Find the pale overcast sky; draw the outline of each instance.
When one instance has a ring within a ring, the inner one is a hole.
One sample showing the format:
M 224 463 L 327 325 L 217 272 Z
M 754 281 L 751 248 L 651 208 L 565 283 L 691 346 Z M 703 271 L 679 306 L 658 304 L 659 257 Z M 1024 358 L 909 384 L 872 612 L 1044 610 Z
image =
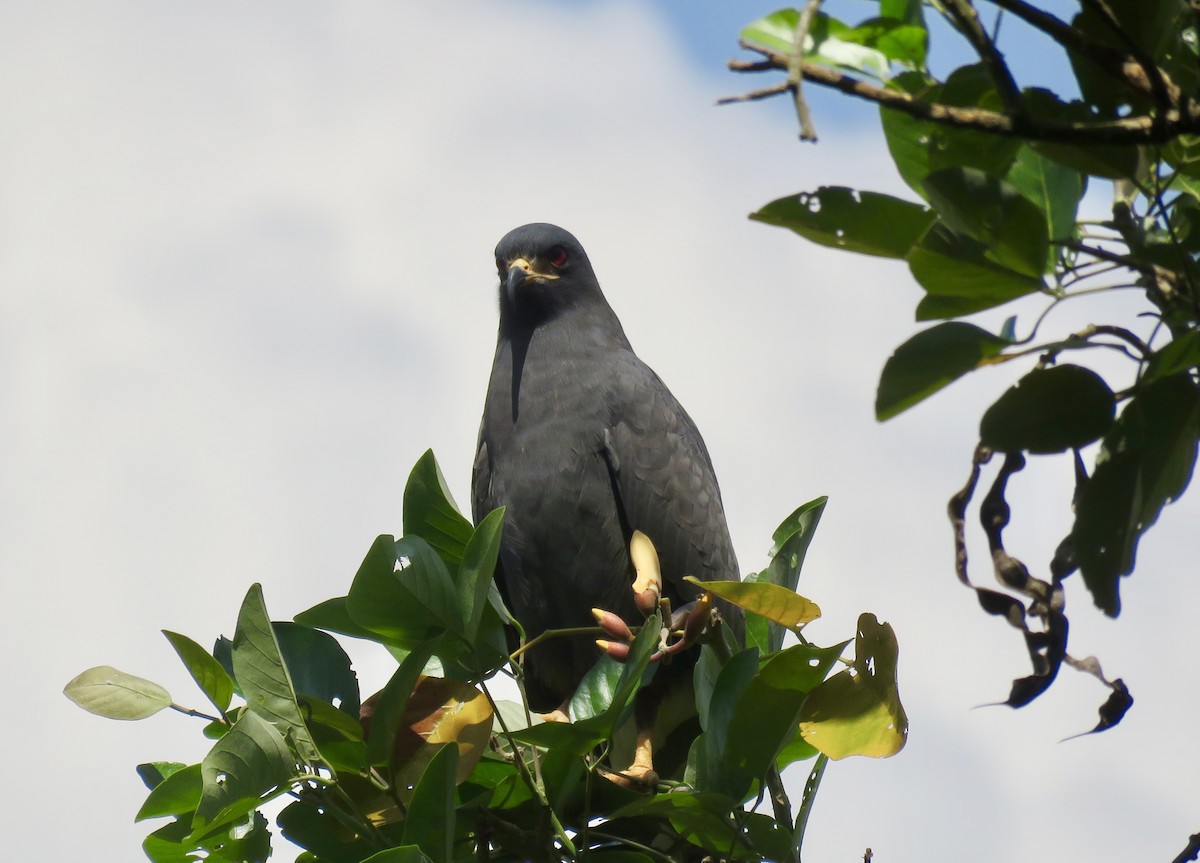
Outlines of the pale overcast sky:
M 1069 587 L 1073 653 L 1099 655 L 1109 675 L 1125 677 L 1138 701 L 1123 724 L 1108 735 L 1058 742 L 1093 725 L 1103 690 L 1067 670 L 1048 695 L 1025 711 L 971 708 L 1001 699 L 1028 667 L 1015 632 L 984 616 L 955 578 L 944 502 L 965 480 L 979 414 L 1014 378 L 1009 369 L 984 372 L 883 427 L 873 421 L 874 386 L 885 359 L 910 334 L 918 291 L 903 265 L 831 252 L 745 217 L 773 197 L 834 183 L 908 195 L 893 174 L 871 111 L 840 98 L 815 99 L 820 145 L 800 145 L 785 104 L 714 108 L 714 98 L 763 83 L 724 72 L 740 24 L 771 6 L 619 3 L 8 2 L 0 10 L 0 455 L 0 550 L 7 624 L 3 627 L 6 860 L 130 861 L 154 823 L 132 824 L 145 792 L 133 769 L 141 760 L 199 760 L 207 747 L 196 721 L 168 712 L 134 726 L 86 715 L 60 695 L 67 679 L 101 663 L 162 682 L 183 705 L 202 701 L 158 629 L 178 630 L 205 644 L 231 629 L 247 586 L 258 580 L 277 619 L 343 592 L 375 535 L 400 531 L 400 492 L 411 465 L 431 446 L 463 506 L 495 334 L 493 245 L 510 228 L 529 221 L 556 221 L 580 237 L 634 345 L 688 407 L 712 450 L 743 570 L 761 567 L 774 526 L 800 502 L 831 495 L 801 586 L 826 612 L 808 633 L 823 644 L 849 637 L 859 611 L 872 610 L 898 631 L 902 696 L 912 724 L 909 746 L 892 761 L 853 759 L 831 765 L 810 823 L 807 860 L 855 861 L 869 845 L 879 861 L 1170 860 L 1200 825 L 1200 743 L 1193 663 L 1198 493 L 1164 511 L 1123 588 L 1125 612 L 1115 624 L 1094 611 L 1077 578 Z M 1009 548 L 1041 571 L 1068 525 L 1069 463 L 1041 458 L 1013 482 L 1018 508 Z M 386 655 L 349 643 L 367 693 L 388 679 Z M 1094 307 L 1061 313 L 1062 326 L 1087 321 Z M 1036 314 L 1030 304 L 982 318 L 993 326 L 1007 313 Z

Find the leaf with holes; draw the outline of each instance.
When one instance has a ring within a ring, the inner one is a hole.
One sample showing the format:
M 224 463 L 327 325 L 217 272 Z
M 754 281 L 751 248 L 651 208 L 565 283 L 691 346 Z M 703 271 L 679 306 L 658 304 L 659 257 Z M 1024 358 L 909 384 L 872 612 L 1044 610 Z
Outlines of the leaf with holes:
M 804 193 L 773 201 L 751 215 L 751 219 L 786 228 L 816 243 L 848 251 L 883 257 L 902 259 L 935 219 L 937 215 L 926 206 L 902 200 L 888 195 L 871 192 L 861 192 L 845 187 L 824 186 L 811 193 Z

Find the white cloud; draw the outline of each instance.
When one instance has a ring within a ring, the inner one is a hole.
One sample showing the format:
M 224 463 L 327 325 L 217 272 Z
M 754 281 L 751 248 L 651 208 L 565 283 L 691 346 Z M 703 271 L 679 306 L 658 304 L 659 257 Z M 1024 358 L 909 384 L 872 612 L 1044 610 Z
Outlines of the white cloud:
M 1190 833 L 1196 698 L 1164 633 L 1190 632 L 1183 561 L 1194 560 L 1195 499 L 1170 508 L 1146 544 L 1118 626 L 1099 620 L 1074 584 L 1075 639 L 1129 681 L 1140 701 L 1123 727 L 1096 741 L 1053 742 L 1090 724 L 1099 688 L 1063 679 L 1043 703 L 1021 713 L 967 708 L 1004 697 L 1008 679 L 1026 672 L 1019 644 L 954 581 L 943 502 L 964 479 L 978 413 L 1011 379 L 997 373 L 957 387 L 883 428 L 871 419 L 872 390 L 884 358 L 913 331 L 907 316 L 918 295 L 903 266 L 823 251 L 743 216 L 772 197 L 830 182 L 895 189 L 878 140 L 853 138 L 827 120 L 820 147 L 801 147 L 777 113 L 748 106 L 717 109 L 661 22 L 639 4 L 301 4 L 173 6 L 130 2 L 10 8 L 0 32 L 0 105 L 8 131 L 0 139 L 0 358 L 3 362 L 3 558 L 10 620 L 3 637 L 11 700 L 3 725 L 10 744 L 10 821 L 28 826 L 9 839 L 13 859 L 130 859 L 148 826 L 129 823 L 143 796 L 131 767 L 143 759 L 198 759 L 205 743 L 183 717 L 161 716 L 132 728 L 88 718 L 60 696 L 61 685 L 84 667 L 105 662 L 164 682 L 182 703 L 198 700 L 156 627 L 183 631 L 203 642 L 230 628 L 242 591 L 257 579 L 280 618 L 343 590 L 375 533 L 400 530 L 400 491 L 409 466 L 432 445 L 462 505 L 496 329 L 491 247 L 506 230 L 528 220 L 555 220 L 580 236 L 634 344 L 690 408 L 714 452 L 743 569 L 759 567 L 774 524 L 800 502 L 827 492 L 833 498 L 811 554 L 804 587 L 827 611 L 815 637 L 840 640 L 867 608 L 896 624 L 913 743 L 894 761 L 832 765 L 809 832 L 813 857 L 852 860 L 867 844 L 889 859 L 1125 858 L 1134 846 L 1165 860 Z M 1044 560 L 1062 530 L 1067 477 L 1035 525 L 1012 528 Z M 379 686 L 387 666 L 376 653 L 361 655 L 364 679 Z

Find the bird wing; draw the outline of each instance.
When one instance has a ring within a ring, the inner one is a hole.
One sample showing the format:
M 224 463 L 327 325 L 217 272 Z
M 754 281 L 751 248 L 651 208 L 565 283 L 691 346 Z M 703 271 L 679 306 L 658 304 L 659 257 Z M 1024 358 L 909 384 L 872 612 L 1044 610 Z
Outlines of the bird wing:
M 710 456 L 693 421 L 656 373 L 629 352 L 618 367 L 609 426 L 605 432 L 605 452 L 623 525 L 629 533 L 637 529 L 649 536 L 659 554 L 666 595 L 685 600 L 694 598 L 699 591 L 682 579 L 689 574 L 701 580 L 737 580 L 738 569 Z

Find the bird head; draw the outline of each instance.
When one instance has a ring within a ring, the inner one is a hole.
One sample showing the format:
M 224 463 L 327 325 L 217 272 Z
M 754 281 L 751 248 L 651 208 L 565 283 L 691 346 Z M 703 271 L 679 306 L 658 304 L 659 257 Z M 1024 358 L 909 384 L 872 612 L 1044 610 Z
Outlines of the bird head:
M 548 223 L 533 223 L 514 229 L 502 238 L 496 248 L 502 318 L 509 316 L 532 321 L 546 319 L 561 310 L 591 298 L 602 297 L 594 272 L 583 248 L 573 235 L 561 228 Z

